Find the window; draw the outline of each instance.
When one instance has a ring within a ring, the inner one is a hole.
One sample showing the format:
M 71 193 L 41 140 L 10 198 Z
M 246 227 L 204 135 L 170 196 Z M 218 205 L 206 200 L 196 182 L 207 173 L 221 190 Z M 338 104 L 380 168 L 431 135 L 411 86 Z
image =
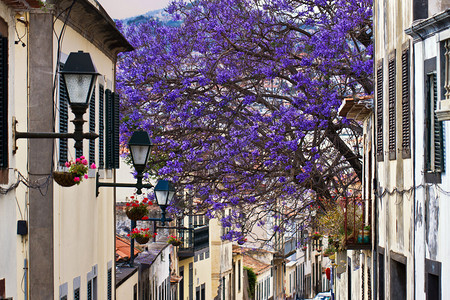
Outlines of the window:
M 104 89 L 103 85 L 99 85 L 99 168 L 104 168 Z
M 425 258 L 425 285 L 426 299 L 442 300 L 441 283 L 441 263 L 437 261 L 433 261 Z
M 78 288 L 74 290 L 74 300 L 80 300 L 80 289 Z
M 410 84 L 409 85 L 410 78 L 410 69 L 409 56 L 410 54 L 409 47 L 402 52 L 402 158 L 411 158 L 411 137 L 410 107 L 410 90 L 409 92 Z
M 107 272 L 107 300 L 112 300 L 112 270 L 110 267 Z
M 377 160 L 382 161 L 384 157 L 383 152 L 383 66 L 382 61 L 377 69 L 377 86 L 376 91 L 377 113 L 377 150 L 376 148 L 377 154 Z
M 443 130 L 442 121 L 438 121 L 435 110 L 436 110 L 438 98 L 437 91 L 437 74 L 435 73 L 427 74 L 426 81 L 427 81 L 426 102 L 426 131 L 425 139 L 426 141 L 426 147 L 425 151 L 426 155 L 426 169 L 427 173 L 439 173 L 444 171 L 443 140 Z
M 395 55 L 388 61 L 388 80 L 389 92 L 388 96 L 389 106 L 389 128 L 388 132 L 389 152 L 389 159 L 392 160 L 396 159 L 396 68 L 395 63 L 396 65 Z
M 242 290 L 241 289 L 241 262 L 239 259 L 238 264 L 238 291 Z
M 0 169 L 7 169 L 9 164 L 8 163 L 8 49 L 7 26 L 5 22 L 0 18 Z M 8 183 L 7 173 L 6 171 L 5 176 L 0 176 L 0 183 Z
M 96 117 L 95 110 L 96 112 L 95 93 L 95 87 L 94 87 L 90 101 L 89 106 L 89 132 L 95 133 L 96 125 L 95 126 L 96 121 Z M 89 164 L 95 163 L 95 140 L 89 140 Z
M 62 76 L 60 74 L 59 79 L 59 133 L 68 133 L 68 95 L 66 86 Z M 68 140 L 66 137 L 65 139 L 61 138 L 59 141 L 59 164 L 63 166 L 68 159 Z M 60 64 L 60 70 L 62 70 L 65 64 Z
M 106 99 L 106 137 L 105 141 L 106 143 L 105 156 L 106 164 L 106 168 L 110 169 L 115 168 L 119 168 L 119 98 L 117 94 L 111 92 L 108 88 L 105 93 Z

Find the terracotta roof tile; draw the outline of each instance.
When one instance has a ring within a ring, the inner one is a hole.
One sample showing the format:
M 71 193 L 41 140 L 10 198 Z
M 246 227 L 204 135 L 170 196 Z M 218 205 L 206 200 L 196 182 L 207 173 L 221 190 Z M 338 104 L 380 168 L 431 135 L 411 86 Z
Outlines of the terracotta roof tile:
M 271 266 L 270 264 L 266 264 L 246 254 L 244 254 L 243 257 L 243 265 L 250 268 L 254 271 L 256 275 L 258 275 L 268 270 L 270 270 Z
M 116 235 L 116 261 L 122 260 L 130 257 L 130 241 L 126 239 Z M 141 251 L 135 247 L 134 250 L 134 254 L 136 255 L 143 251 Z

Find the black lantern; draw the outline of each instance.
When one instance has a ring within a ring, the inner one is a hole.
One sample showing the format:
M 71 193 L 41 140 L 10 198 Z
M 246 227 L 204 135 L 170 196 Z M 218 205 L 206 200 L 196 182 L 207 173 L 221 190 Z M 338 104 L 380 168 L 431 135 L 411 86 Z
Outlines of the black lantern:
M 135 131 L 130 139 L 128 144 L 130 152 L 132 159 L 133 165 L 138 173 L 142 173 L 145 169 L 146 165 L 148 161 L 152 144 L 149 136 L 147 132 L 143 131 Z
M 159 180 L 157 184 L 154 189 L 155 197 L 158 204 L 161 208 L 161 209 L 165 209 L 171 202 L 171 201 L 175 194 L 175 189 L 171 181 L 163 180 Z
M 69 102 L 70 106 L 83 106 L 87 108 L 89 104 L 89 100 L 91 97 L 96 78 L 99 74 L 96 69 L 92 61 L 90 54 L 80 51 L 78 52 L 71 52 L 68 57 L 63 69 L 60 73 L 62 74 L 67 90 Z

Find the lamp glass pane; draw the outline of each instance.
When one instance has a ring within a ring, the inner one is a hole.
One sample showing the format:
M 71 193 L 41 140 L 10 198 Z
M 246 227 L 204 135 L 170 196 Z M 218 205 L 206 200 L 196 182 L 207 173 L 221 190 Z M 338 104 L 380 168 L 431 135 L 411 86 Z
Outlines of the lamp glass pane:
M 168 199 L 167 197 L 168 191 L 155 191 L 155 196 L 158 203 L 158 205 L 167 205 L 166 199 L 167 200 Z
M 91 83 L 93 75 L 89 74 L 64 74 L 65 81 L 67 89 L 69 96 L 69 100 L 71 104 L 87 104 L 89 99 Z
M 134 164 L 135 165 L 141 165 L 145 166 L 147 162 L 148 158 L 149 148 L 151 148 L 147 145 L 130 145 L 130 148 Z
M 169 191 L 168 203 L 170 203 L 175 194 L 175 191 Z

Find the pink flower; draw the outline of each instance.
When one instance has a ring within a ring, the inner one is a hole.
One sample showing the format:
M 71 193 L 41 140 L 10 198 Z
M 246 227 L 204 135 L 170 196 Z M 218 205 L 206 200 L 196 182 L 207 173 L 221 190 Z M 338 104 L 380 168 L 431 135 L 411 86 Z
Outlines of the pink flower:
M 76 158 L 76 161 L 77 163 L 80 162 L 80 158 Z
M 96 167 L 95 163 L 92 163 L 90 167 L 92 169 L 96 169 Z
M 73 181 L 74 180 L 76 182 L 80 182 L 80 178 L 78 177 L 74 177 Z
M 69 163 L 71 162 L 65 162 L 65 166 L 68 168 L 69 168 L 71 164 Z
M 88 174 L 85 174 L 84 177 L 86 179 L 88 179 Z
M 85 159 L 84 159 L 80 162 L 84 165 L 87 165 L 88 163 L 89 162 Z
M 80 158 L 81 160 L 85 159 L 85 156 L 81 156 Z

